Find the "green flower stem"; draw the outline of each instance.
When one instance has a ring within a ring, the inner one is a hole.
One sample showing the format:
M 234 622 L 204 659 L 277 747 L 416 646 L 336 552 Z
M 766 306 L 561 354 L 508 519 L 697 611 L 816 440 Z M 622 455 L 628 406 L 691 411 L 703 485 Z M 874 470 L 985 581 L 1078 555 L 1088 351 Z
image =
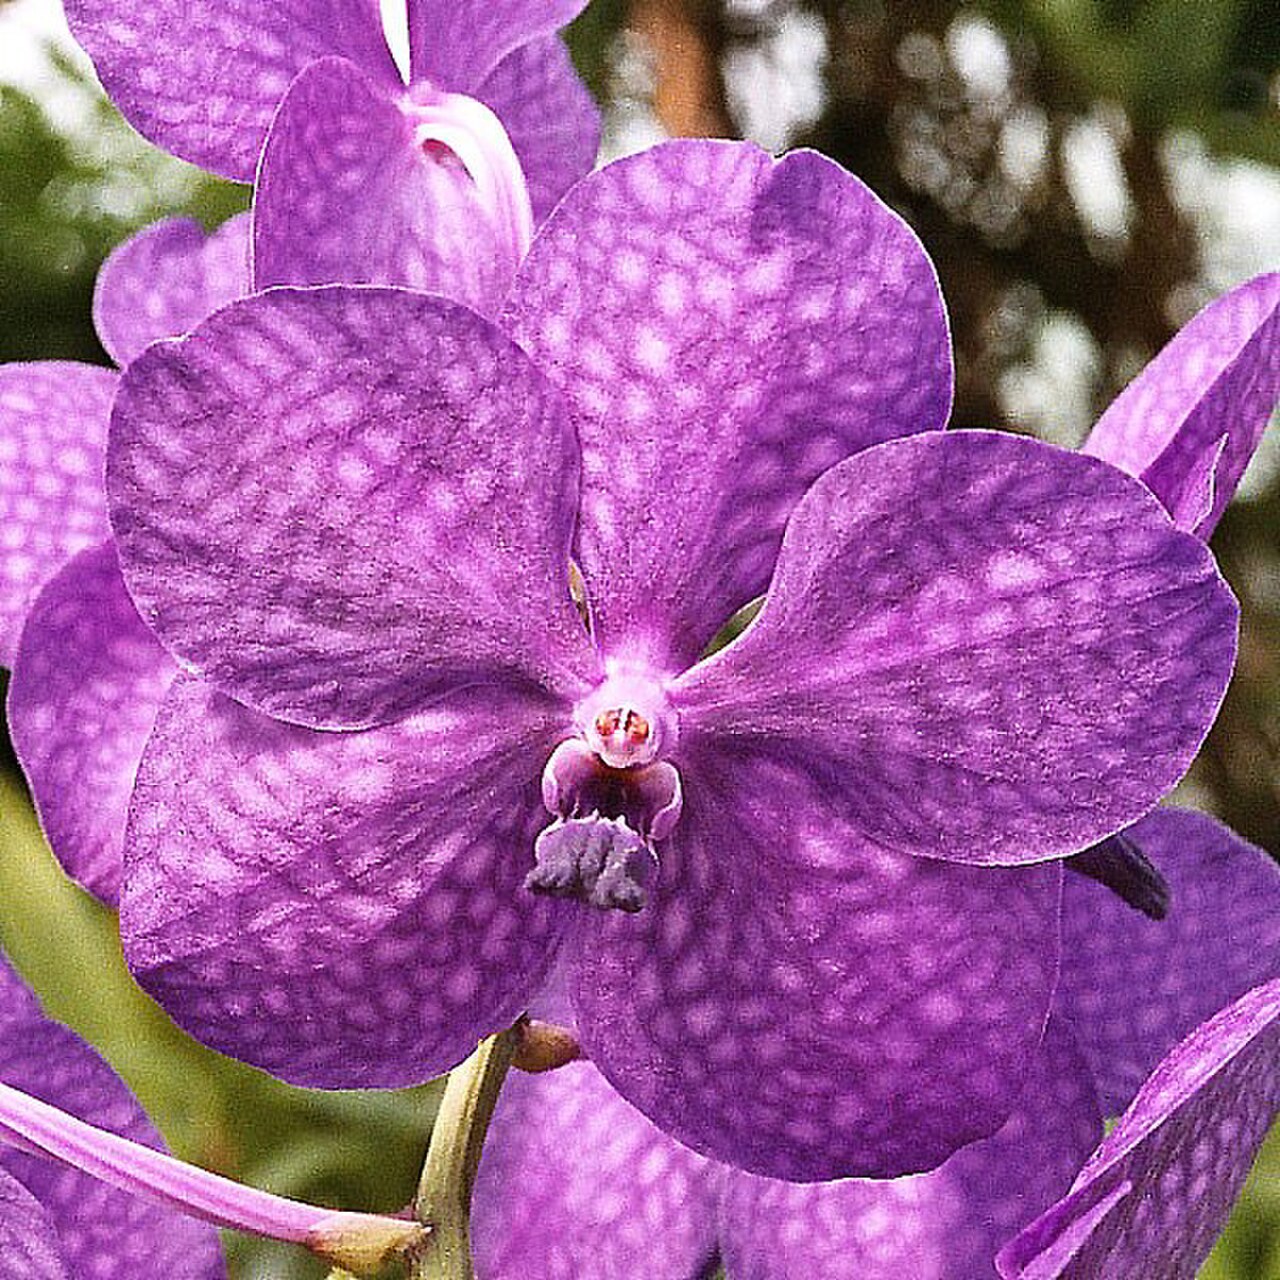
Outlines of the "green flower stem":
M 410 1280 L 475 1280 L 470 1250 L 469 1227 L 471 1196 L 485 1137 L 504 1080 L 521 1038 L 518 1025 L 484 1040 L 470 1058 L 450 1073 L 434 1126 L 415 1201 L 415 1213 L 419 1221 L 430 1228 L 430 1236 L 420 1256 L 410 1261 Z

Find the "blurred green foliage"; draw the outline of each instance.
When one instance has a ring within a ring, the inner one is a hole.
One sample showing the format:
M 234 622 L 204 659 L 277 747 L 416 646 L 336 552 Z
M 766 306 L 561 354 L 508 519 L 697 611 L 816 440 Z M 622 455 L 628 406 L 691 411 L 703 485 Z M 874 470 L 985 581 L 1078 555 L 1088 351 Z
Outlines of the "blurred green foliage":
M 760 48 L 801 16 L 816 22 L 826 46 L 820 111 L 793 132 L 792 141 L 817 145 L 863 176 L 917 227 L 939 266 L 957 334 L 959 423 L 1007 424 L 999 387 L 1028 357 L 1038 326 L 1055 313 L 1076 316 L 1099 345 L 1101 372 L 1087 389 L 1096 409 L 1173 328 L 1171 300 L 1180 289 L 1204 290 L 1203 265 L 1213 248 L 1172 198 L 1160 151 L 1177 130 L 1191 130 L 1214 155 L 1280 164 L 1280 20 L 1273 0 L 924 0 L 905 6 L 877 0 L 595 0 L 571 28 L 569 43 L 586 80 L 605 106 L 641 95 L 669 73 L 641 37 L 675 23 L 677 56 L 698 42 L 712 71 L 707 81 L 683 86 L 728 133 L 742 133 L 727 78 L 732 55 Z M 272 1190 L 346 1208 L 394 1211 L 411 1197 L 438 1093 L 435 1087 L 387 1093 L 323 1093 L 293 1089 L 194 1044 L 132 984 L 121 960 L 113 915 L 67 882 L 48 854 L 11 763 L 0 781 L 0 941 L 50 1010 L 98 1046 L 132 1085 L 180 1155 Z M 211 226 L 248 204 L 248 190 L 213 179 L 142 142 L 65 58 L 54 54 L 44 100 L 58 102 L 59 124 L 24 94 L 0 84 L 0 359 L 105 359 L 89 321 L 94 275 L 105 254 L 130 232 L 158 217 L 186 213 Z M 1244 646 L 1236 688 L 1197 774 L 1202 793 L 1239 828 L 1275 851 L 1280 847 L 1277 756 L 1280 728 L 1280 488 L 1274 484 L 1258 501 L 1229 513 L 1214 544 L 1245 606 Z M 1060 149 L 1074 124 L 1124 115 L 1115 135 L 1136 218 L 1125 243 L 1105 243 L 1090 231 L 1064 180 Z M 1271 1141 L 1203 1280 L 1273 1280 L 1280 1275 L 1280 1141 Z M 1013 63 L 1013 89 L 999 116 L 975 107 L 946 52 L 959 21 L 986 18 L 1002 33 Z M 1000 185 L 999 140 L 1004 121 L 1027 109 L 1043 114 L 1048 142 L 1045 173 L 1025 191 Z M 234 1276 L 262 1280 L 323 1275 L 298 1249 L 227 1238 Z M 936 183 L 919 164 L 922 146 L 945 165 Z M 935 59 L 927 75 L 911 67 L 907 47 Z

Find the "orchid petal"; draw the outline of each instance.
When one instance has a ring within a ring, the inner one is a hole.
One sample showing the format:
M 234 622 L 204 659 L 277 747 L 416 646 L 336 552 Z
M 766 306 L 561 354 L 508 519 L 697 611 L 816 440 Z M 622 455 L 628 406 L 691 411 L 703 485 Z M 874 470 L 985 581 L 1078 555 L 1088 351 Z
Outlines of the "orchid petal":
M 177 666 L 140 619 L 124 587 L 113 546 L 109 543 L 79 553 L 47 584 L 32 606 L 23 634 L 9 691 L 8 710 L 11 733 L 49 843 L 66 871 L 82 885 L 113 906 L 118 897 L 126 814 L 140 757 L 162 699 L 178 673 Z
M 951 399 L 952 372 L 945 314 L 932 264 L 911 230 L 856 179 L 816 153 L 799 152 L 776 162 L 751 145 L 700 140 L 667 143 L 593 173 L 567 195 L 536 240 L 516 279 L 504 316 L 512 331 L 573 403 L 585 465 L 578 551 L 597 631 L 606 649 L 669 671 L 691 663 L 729 615 L 767 584 L 787 517 L 809 484 L 833 462 L 882 440 L 945 426 Z
M 49 1214 L 22 1184 L 0 1170 L 0 1256 L 4 1259 L 6 1280 L 71 1280 L 53 1221 Z
M 960 1146 L 998 1130 L 1012 1109 L 1018 1083 L 1041 1038 L 1057 973 L 1059 867 L 977 868 L 907 857 L 877 847 L 833 814 L 832 793 L 844 784 L 833 777 L 826 787 L 760 748 L 736 747 L 683 758 L 684 808 L 678 826 L 658 847 L 659 864 L 645 909 L 634 916 L 583 910 L 571 984 L 583 1048 L 611 1083 L 658 1126 L 703 1154 L 772 1177 L 809 1182 L 847 1176 L 892 1177 L 936 1167 Z
M 558 395 L 518 348 L 481 317 L 443 299 L 384 289 L 327 288 L 313 291 L 277 290 L 230 305 L 180 342 L 151 347 L 125 373 L 113 418 L 107 484 L 124 577 L 143 617 L 166 645 L 226 693 L 280 718 L 317 726 L 355 727 L 392 720 L 460 688 L 521 679 L 550 697 L 577 698 L 588 689 L 598 663 L 570 598 L 567 566 L 576 492 L 577 444 Z
M 1118 1280 L 1159 1275 L 1164 1280 L 1191 1280 L 1221 1229 L 1236 1194 L 1280 1106 L 1280 978 L 1250 991 L 1184 1039 L 1156 1068 L 1125 1113 L 1082 1170 L 1071 1192 L 1004 1247 L 997 1259 L 999 1274 L 1007 1280 Z
M 569 188 L 591 170 L 600 146 L 601 114 L 576 72 L 563 42 L 553 36 L 519 47 L 501 61 L 475 90 L 475 96 L 491 108 L 503 123 L 525 174 L 535 219 L 542 221 Z
M 1144 481 L 1171 513 L 1180 527 L 1207 540 L 1232 496 L 1280 397 L 1280 273 L 1260 276 L 1214 301 L 1187 324 L 1126 388 L 1101 417 L 1083 447 L 1083 451 L 1106 460 Z
M 570 22 L 585 6 L 587 0 L 408 0 L 408 20 L 412 81 L 428 80 L 449 90 L 471 93 L 500 61 L 524 43 L 552 34 Z
M 1254 986 L 1280 975 L 1280 869 L 1267 854 L 1204 814 L 1160 808 L 1125 832 L 1166 878 L 1172 891 L 1169 913 L 1161 922 L 1145 918 L 1096 884 L 1070 876 L 1063 896 L 1063 973 L 1056 1005 L 1069 1019 L 1093 1069 L 1103 1103 L 1111 1115 L 1122 1111 L 1163 1056 L 1202 1022 Z
M 39 588 L 77 551 L 101 541 L 108 531 L 102 484 L 103 453 L 111 403 L 119 378 L 113 371 L 67 361 L 0 365 L 0 665 L 12 665 L 25 615 Z
M 474 182 L 451 154 L 435 160 L 416 144 L 411 116 L 357 66 L 340 58 L 327 58 L 314 63 L 294 80 L 275 117 L 264 147 L 254 205 L 254 274 L 257 289 L 280 284 L 373 283 L 403 285 L 448 296 L 484 309 L 494 306 L 509 285 L 515 261 L 479 199 Z
M 853 1180 L 808 1186 L 774 1181 L 732 1170 L 725 1185 L 721 1249 L 733 1280 L 891 1280 L 978 1280 L 995 1276 L 994 1257 L 1001 1244 L 1068 1189 L 1080 1165 L 1101 1135 L 1101 1121 L 1086 1067 L 1064 1027 L 1051 1020 L 1042 1049 L 1035 1055 L 1011 1117 L 995 1135 L 964 1148 L 933 1172 L 883 1182 Z
M 1142 486 L 1105 463 L 1019 437 L 986 431 L 919 435 L 877 447 L 834 467 L 812 488 L 792 518 L 762 612 L 738 640 L 675 682 L 672 692 L 685 731 L 732 741 L 766 742 L 807 769 L 837 771 L 847 785 L 832 801 L 866 837 L 901 852 L 968 863 L 1017 864 L 1076 852 L 1146 812 L 1188 767 L 1220 704 L 1234 663 L 1237 605 L 1201 540 L 1175 530 L 1161 507 Z
M 93 308 L 95 325 L 104 348 L 123 367 L 154 340 L 183 335 L 216 309 L 249 292 L 249 217 L 237 214 L 207 236 L 199 224 L 192 219 L 170 218 L 152 224 L 116 248 L 103 264 L 96 282 Z
M 611 1089 L 592 1065 L 581 1061 L 534 1077 L 517 1071 L 508 1077 L 489 1131 L 476 1182 L 472 1213 L 472 1240 L 478 1273 L 487 1280 L 598 1280 L 643 1275 L 651 1280 L 688 1280 L 701 1275 L 715 1248 L 720 1168 L 669 1139 Z
M 108 95 L 130 123 L 148 139 L 172 153 L 227 178 L 250 182 L 272 115 L 294 76 L 313 60 L 330 54 L 349 58 L 393 90 L 402 84 L 383 34 L 376 0 L 201 0 L 150 0 L 145 5 L 126 0 L 65 0 L 72 33 L 88 53 Z
M 7 962 L 0 958 L 0 1039 L 6 1034 L 5 1025 L 11 1022 L 21 1023 L 42 1017 L 39 1005 L 30 989 Z
M 453 1066 L 484 1036 L 512 1023 L 542 979 L 564 922 L 563 908 L 522 890 L 537 830 L 545 824 L 537 768 L 563 730 L 558 714 L 514 689 L 471 690 L 464 710 L 433 710 L 381 730 L 323 734 L 270 720 L 215 694 L 203 682 L 181 679 L 163 705 L 140 767 L 127 836 L 120 923 L 126 958 L 141 985 L 199 1040 L 295 1083 L 325 1087 L 386 1087 L 424 1080 Z

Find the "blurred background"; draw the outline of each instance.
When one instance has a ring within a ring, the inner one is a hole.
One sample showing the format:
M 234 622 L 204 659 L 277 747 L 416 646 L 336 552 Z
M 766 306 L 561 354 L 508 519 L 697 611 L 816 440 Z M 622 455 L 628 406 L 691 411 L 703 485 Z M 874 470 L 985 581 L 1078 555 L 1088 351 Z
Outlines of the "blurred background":
M 594 0 L 568 33 L 575 58 L 607 115 L 606 158 L 678 133 L 751 138 L 769 150 L 815 146 L 863 178 L 914 226 L 936 262 L 950 310 L 959 372 L 955 424 L 1020 430 L 1074 446 L 1116 392 L 1207 300 L 1256 272 L 1280 268 L 1280 4 L 1275 0 L 992 0 L 988 3 L 766 0 Z M 290 1089 L 191 1044 L 130 983 L 120 964 L 111 915 L 66 883 L 45 852 L 7 744 L 0 744 L 0 940 L 54 1013 L 97 1044 L 135 1087 L 180 1154 L 275 1190 L 350 1208 L 393 1209 L 409 1201 L 436 1097 L 433 1086 L 401 1094 L 316 1094 Z M 189 212 L 211 226 L 248 204 L 248 189 L 216 181 L 147 145 L 113 112 L 63 27 L 58 0 L 0 0 L 0 360 L 67 358 L 107 363 L 89 322 L 93 279 L 103 256 L 124 237 L 155 217 Z M 1212 544 L 1243 606 L 1241 662 L 1219 722 L 1177 799 L 1215 813 L 1280 857 L 1280 433 L 1273 428 Z M 1204 1276 L 1212 1280 L 1275 1280 L 1280 1274 L 1280 1143 L 1273 1140 Z M 229 1237 L 234 1275 L 259 1280 L 320 1274 L 295 1251 Z

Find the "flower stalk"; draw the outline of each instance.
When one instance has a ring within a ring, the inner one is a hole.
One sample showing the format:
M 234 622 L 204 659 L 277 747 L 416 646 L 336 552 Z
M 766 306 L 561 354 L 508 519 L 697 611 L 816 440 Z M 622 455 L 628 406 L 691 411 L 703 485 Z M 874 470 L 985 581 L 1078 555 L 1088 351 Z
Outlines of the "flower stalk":
M 475 1280 L 469 1241 L 470 1208 L 473 1188 L 485 1137 L 504 1080 L 521 1042 L 520 1023 L 484 1040 L 469 1058 L 450 1073 L 433 1130 L 415 1201 L 415 1217 L 430 1233 L 428 1247 L 414 1253 L 410 1260 L 410 1280 Z
M 96 1127 L 9 1086 L 0 1083 L 0 1139 L 28 1151 L 37 1151 L 120 1189 L 219 1226 L 301 1245 L 335 1266 L 357 1276 L 375 1275 L 391 1260 L 419 1247 L 427 1234 L 419 1223 L 371 1214 L 343 1212 L 315 1206 L 245 1186 L 108 1131 Z

